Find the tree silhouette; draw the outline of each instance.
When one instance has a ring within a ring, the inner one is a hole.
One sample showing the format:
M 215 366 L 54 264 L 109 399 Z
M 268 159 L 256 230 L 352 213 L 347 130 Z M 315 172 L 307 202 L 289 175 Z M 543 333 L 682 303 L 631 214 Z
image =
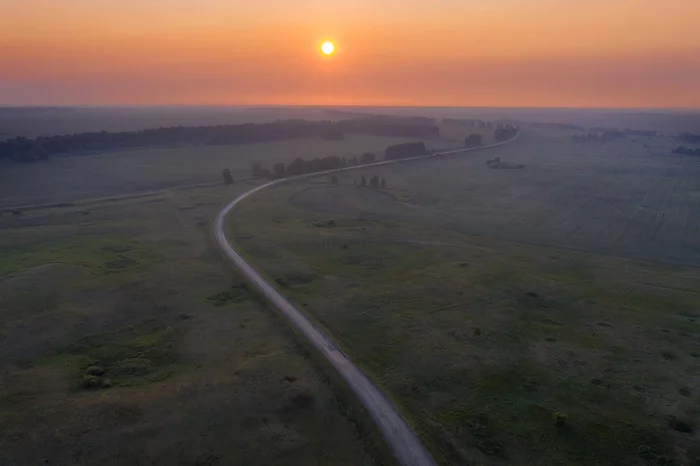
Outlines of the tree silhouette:
M 225 184 L 229 185 L 234 183 L 233 176 L 232 178 L 231 172 L 228 168 L 224 168 L 226 169 L 223 169 L 222 174 L 224 181 Z
M 284 163 L 278 162 L 280 163 L 276 163 L 273 167 L 273 174 L 274 178 L 282 178 L 286 176 L 286 168 Z

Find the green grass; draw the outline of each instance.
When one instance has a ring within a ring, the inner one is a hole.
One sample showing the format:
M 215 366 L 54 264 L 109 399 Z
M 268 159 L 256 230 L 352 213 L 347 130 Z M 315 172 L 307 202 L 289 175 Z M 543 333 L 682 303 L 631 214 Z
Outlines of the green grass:
M 251 293 L 214 249 L 208 227 L 219 207 L 246 187 L 240 186 L 169 192 L 147 198 L 34 211 L 22 217 L 22 223 L 5 223 L 0 230 L 0 375 L 0 464 L 29 465 L 48 463 L 67 464 L 246 464 L 292 465 L 323 464 L 356 465 L 389 464 L 378 438 L 353 401 L 293 332 Z
M 388 193 L 352 187 L 353 174 L 347 174 L 338 186 L 322 186 L 318 181 L 274 188 L 254 196 L 232 215 L 231 230 L 246 255 L 274 280 L 300 274 L 308 279 L 284 286 L 284 293 L 331 333 L 346 351 L 397 401 L 442 464 L 685 464 L 697 460 L 698 443 L 694 435 L 675 430 L 673 418 L 695 427 L 700 421 L 699 393 L 693 388 L 698 377 L 698 272 L 695 268 L 652 263 L 568 248 L 539 246 L 529 230 L 505 230 L 493 238 L 468 234 L 484 217 L 467 217 L 452 176 L 468 177 L 458 166 L 476 167 L 476 162 L 448 160 L 382 170 L 381 175 L 390 180 Z M 438 203 L 411 203 L 404 200 L 424 196 L 426 192 L 438 198 Z M 510 194 L 491 190 L 492 209 Z M 508 215 L 512 206 L 502 204 L 489 215 Z M 435 180 L 441 172 L 443 184 L 428 186 L 426 178 Z M 524 241 L 512 241 L 519 232 L 526 236 Z M 656 240 L 671 241 L 673 232 Z M 467 180 L 485 176 L 474 173 Z M 516 148 L 502 149 L 515 155 Z

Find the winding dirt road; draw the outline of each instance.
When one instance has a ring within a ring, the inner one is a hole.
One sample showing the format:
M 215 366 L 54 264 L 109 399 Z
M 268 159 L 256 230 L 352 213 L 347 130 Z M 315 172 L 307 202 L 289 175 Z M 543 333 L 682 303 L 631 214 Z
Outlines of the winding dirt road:
M 366 165 L 349 167 L 279 179 L 264 184 L 244 193 L 225 206 L 217 215 L 214 225 L 215 242 L 222 251 L 265 298 L 271 302 L 317 348 L 336 369 L 360 400 L 375 421 L 396 458 L 402 466 L 436 466 L 435 461 L 396 407 L 360 369 L 336 345 L 331 339 L 318 328 L 300 311 L 289 302 L 247 262 L 232 246 L 226 236 L 226 218 L 231 211 L 244 200 L 257 192 L 275 185 L 292 181 L 339 172 L 425 159 L 486 149 L 499 146 L 515 140 L 518 136 L 512 139 L 492 145 L 457 150 L 397 160 L 384 161 Z

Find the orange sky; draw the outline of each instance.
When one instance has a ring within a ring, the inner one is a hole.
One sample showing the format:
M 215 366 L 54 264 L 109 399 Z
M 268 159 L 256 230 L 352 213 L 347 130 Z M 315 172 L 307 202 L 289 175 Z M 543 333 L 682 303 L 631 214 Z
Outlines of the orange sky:
M 0 104 L 81 104 L 92 105 L 115 104 L 311 104 L 509 106 L 660 107 L 700 108 L 700 0 L 431 0 L 245 0 L 123 0 L 116 2 L 89 0 L 0 0 Z M 322 38 L 335 38 L 341 50 L 331 59 L 322 59 L 316 48 Z

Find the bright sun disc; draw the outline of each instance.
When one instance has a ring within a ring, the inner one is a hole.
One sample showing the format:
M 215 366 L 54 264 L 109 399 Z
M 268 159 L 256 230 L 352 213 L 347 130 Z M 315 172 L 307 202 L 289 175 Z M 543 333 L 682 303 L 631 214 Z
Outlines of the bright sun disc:
M 321 52 L 325 55 L 329 56 L 333 54 L 335 51 L 336 47 L 334 43 L 330 41 L 326 41 L 322 43 L 321 48 Z

